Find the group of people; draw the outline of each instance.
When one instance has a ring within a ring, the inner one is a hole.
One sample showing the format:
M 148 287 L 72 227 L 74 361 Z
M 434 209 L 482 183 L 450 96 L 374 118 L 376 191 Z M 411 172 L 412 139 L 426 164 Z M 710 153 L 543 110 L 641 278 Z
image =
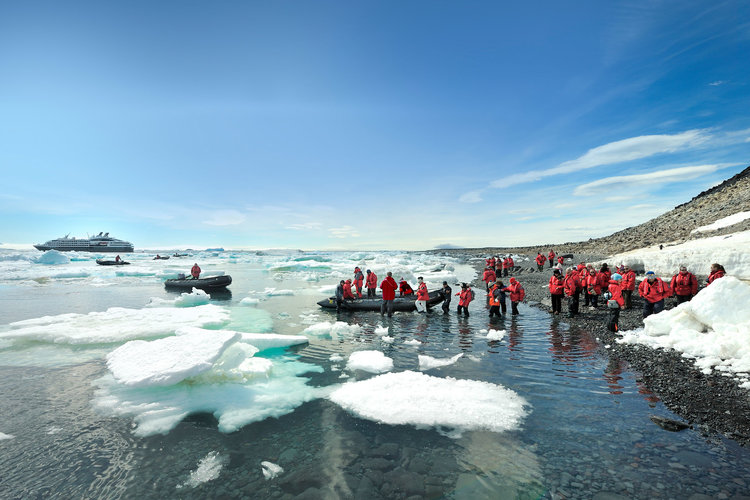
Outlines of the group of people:
M 619 265 L 613 273 L 605 262 L 598 271 L 592 265 L 581 262 L 578 266 L 568 268 L 564 277 L 557 268 L 548 282 L 551 296 L 553 314 L 561 314 L 563 296 L 568 297 L 568 311 L 570 318 L 578 314 L 580 295 L 584 295 L 584 305 L 593 310 L 598 307 L 598 300 L 600 296 L 604 297 L 609 311 L 608 328 L 613 331 L 617 331 L 619 327 L 619 313 L 621 309 L 630 309 L 632 305 L 632 295 L 636 288 L 636 274 L 628 265 Z M 698 281 L 694 274 L 688 271 L 686 266 L 681 265 L 678 273 L 673 276 L 668 285 L 652 271 L 647 271 L 644 278 L 638 285 L 638 294 L 643 300 L 643 318 L 661 312 L 665 306 L 665 299 L 674 296 L 678 304 L 691 300 L 698 292 Z M 719 264 L 713 264 L 707 282 L 707 286 L 725 274 L 724 268 Z
M 544 268 L 545 262 L 549 262 L 549 268 L 553 267 L 555 260 L 557 257 L 557 262 L 560 267 L 564 264 L 564 257 L 555 253 L 551 248 L 546 256 L 540 251 L 535 259 L 537 265 L 538 271 L 541 272 Z
M 486 270 L 490 270 L 494 276 L 493 281 L 496 278 L 501 276 L 506 277 L 515 270 L 515 262 L 510 254 L 501 259 L 499 256 L 493 256 L 486 259 Z

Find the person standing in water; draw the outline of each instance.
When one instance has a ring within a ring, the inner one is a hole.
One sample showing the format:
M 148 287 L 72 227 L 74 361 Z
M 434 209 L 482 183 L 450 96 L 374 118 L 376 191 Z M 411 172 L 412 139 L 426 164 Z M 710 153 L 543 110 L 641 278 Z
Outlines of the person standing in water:
M 381 315 L 385 314 L 386 310 L 389 318 L 393 315 L 393 303 L 398 285 L 392 276 L 392 274 L 389 270 L 385 279 L 381 282 L 380 287 L 382 292 Z
M 422 313 L 427 313 L 427 302 L 429 298 L 429 294 L 427 289 L 427 285 L 424 282 L 422 277 L 418 277 L 418 285 L 415 304 L 417 312 Z
M 442 311 L 443 309 L 444 314 L 448 314 L 449 312 L 450 303 L 452 298 L 452 288 L 448 285 L 447 281 L 443 281 L 443 286 L 441 292 L 443 296 Z

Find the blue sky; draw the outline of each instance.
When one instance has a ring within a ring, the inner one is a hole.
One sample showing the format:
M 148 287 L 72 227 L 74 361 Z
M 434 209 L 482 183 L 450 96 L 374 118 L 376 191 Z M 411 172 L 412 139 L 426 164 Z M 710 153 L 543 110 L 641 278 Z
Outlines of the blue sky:
M 402 2 L 252 1 L 74 2 L 3 2 L 0 7 L 0 243 L 33 243 L 70 233 L 79 237 L 105 230 L 142 248 L 185 247 L 343 249 L 426 249 L 444 245 L 475 247 L 576 241 L 607 234 L 646 221 L 744 169 L 750 162 L 750 4 L 743 2 L 480 2 L 412 1 Z

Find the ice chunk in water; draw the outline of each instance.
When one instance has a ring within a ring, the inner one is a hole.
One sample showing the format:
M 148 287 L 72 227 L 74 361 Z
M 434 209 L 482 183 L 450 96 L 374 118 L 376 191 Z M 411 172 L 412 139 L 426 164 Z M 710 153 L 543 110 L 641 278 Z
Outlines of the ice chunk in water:
M 357 370 L 361 370 L 373 373 L 381 373 L 389 371 L 393 368 L 393 360 L 387 357 L 380 351 L 369 350 L 367 351 L 358 351 L 351 354 L 347 363 L 347 369 L 351 371 Z
M 393 425 L 409 424 L 421 428 L 453 428 L 451 436 L 455 437 L 468 430 L 485 430 L 501 432 L 518 428 L 526 415 L 528 403 L 516 393 L 499 385 L 480 381 L 433 377 L 419 372 L 408 371 L 379 375 L 367 380 L 346 383 L 330 394 L 329 398 L 346 410 L 362 418 Z
M 441 359 L 435 358 L 425 355 L 418 355 L 419 369 L 423 371 L 429 370 L 435 368 L 447 366 L 454 364 L 457 360 L 463 356 L 463 353 L 460 353 L 448 359 Z
M 284 469 L 280 466 L 271 462 L 267 461 L 263 461 L 261 464 L 262 472 L 266 480 L 273 479 L 277 477 L 280 474 L 284 472 Z

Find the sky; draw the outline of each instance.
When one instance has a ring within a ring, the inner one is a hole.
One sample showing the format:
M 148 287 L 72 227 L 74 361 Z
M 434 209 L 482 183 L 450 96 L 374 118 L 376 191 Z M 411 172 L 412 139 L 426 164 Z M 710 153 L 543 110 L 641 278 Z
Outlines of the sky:
M 348 2 L 338 1 L 134 1 L 124 2 L 2 2 L 0 10 L 0 244 L 31 244 L 68 234 L 83 237 L 104 231 L 144 248 L 266 248 L 371 250 L 554 244 L 603 236 L 654 218 L 750 165 L 750 3 L 738 1 L 581 2 L 411 1 Z

